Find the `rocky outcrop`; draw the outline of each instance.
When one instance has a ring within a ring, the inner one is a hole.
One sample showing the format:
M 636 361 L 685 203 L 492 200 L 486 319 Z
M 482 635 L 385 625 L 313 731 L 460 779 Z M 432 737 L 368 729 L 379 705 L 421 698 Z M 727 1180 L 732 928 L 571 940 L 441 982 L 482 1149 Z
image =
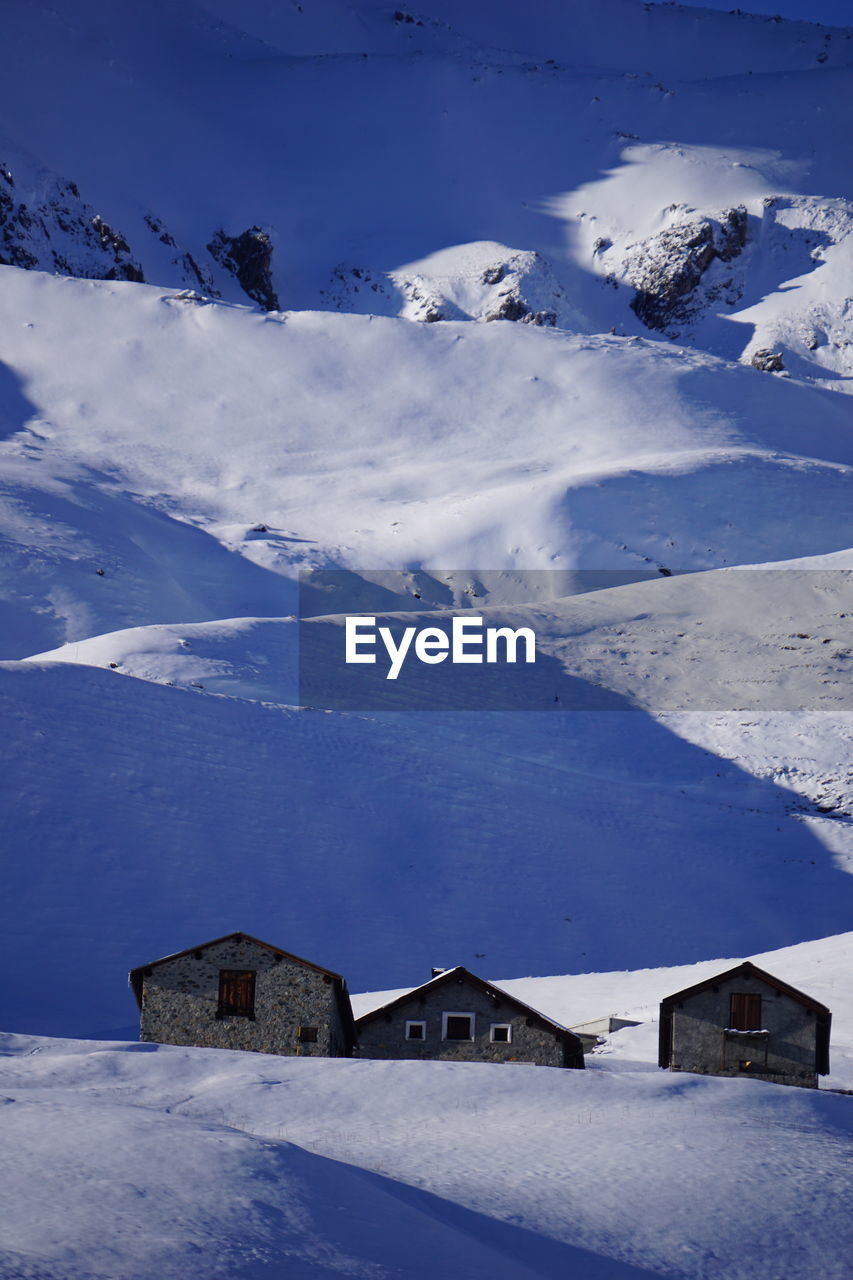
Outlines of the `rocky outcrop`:
M 442 300 L 440 294 L 436 293 L 427 281 L 417 277 L 416 281 L 404 283 L 404 292 L 408 303 L 407 314 L 408 318 L 426 323 L 433 323 L 447 319 L 446 301 Z M 452 313 L 450 318 L 457 318 Z
M 782 372 L 785 368 L 781 352 L 775 352 L 768 348 L 759 348 L 751 355 L 750 366 L 760 371 L 773 372 Z
M 0 163 L 0 264 L 88 279 L 145 282 L 144 272 L 125 235 L 114 228 L 84 200 L 76 183 L 41 170 L 29 170 L 17 179 L 9 166 Z M 155 213 L 144 214 L 144 225 L 167 251 L 166 259 L 158 248 L 157 282 L 198 288 L 209 296 L 219 297 L 209 267 L 180 246 Z
M 748 220 L 746 209 L 741 206 L 723 211 L 719 216 L 680 221 L 639 246 L 631 246 L 627 254 L 628 262 L 627 278 L 636 290 L 631 306 L 637 316 L 650 329 L 668 332 L 674 324 L 683 323 L 693 317 L 704 301 L 697 297 L 697 292 L 714 260 L 727 263 L 740 254 L 746 244 Z M 720 287 L 724 289 L 727 282 L 721 280 Z
M 0 264 L 92 279 L 144 281 L 142 269 L 134 259 L 126 239 L 83 201 L 75 183 L 54 178 L 43 180 L 39 196 L 22 199 L 17 191 L 13 172 L 4 164 L 0 164 Z
M 279 301 L 273 284 L 271 264 L 272 258 L 272 245 L 269 235 L 260 227 L 254 226 L 235 237 L 230 237 L 222 230 L 217 231 L 207 248 L 213 258 L 223 267 L 234 275 L 245 293 L 267 311 L 280 310 Z
M 205 295 L 216 298 L 220 296 L 219 291 L 215 288 L 210 270 L 207 266 L 198 263 L 190 252 L 182 250 L 160 219 L 154 214 L 150 212 L 144 215 L 144 222 L 148 228 L 166 248 L 173 251 L 171 262 L 176 269 L 182 282 L 193 288 L 200 288 Z
M 512 249 L 496 242 L 473 242 L 443 250 L 402 270 L 386 273 L 360 265 L 341 263 L 334 268 L 328 289 L 320 291 L 324 304 L 331 309 L 368 314 L 398 315 L 420 323 L 469 320 L 486 322 L 506 321 L 538 326 L 576 328 L 583 324 L 545 258 L 537 252 Z
M 442 252 L 439 262 L 434 258 L 415 275 L 396 274 L 394 279 L 405 300 L 401 313 L 407 318 L 428 323 L 441 319 L 520 322 L 537 326 L 557 326 L 559 313 L 569 312 L 566 300 L 547 263 L 538 252 L 509 250 L 495 244 L 475 244 Z M 491 251 L 502 251 L 501 256 L 493 257 Z M 435 264 L 436 272 L 424 269 Z
M 485 314 L 483 318 L 487 322 L 502 320 L 532 324 L 538 326 L 545 325 L 551 327 L 555 326 L 557 321 L 556 312 L 552 310 L 542 310 L 534 311 L 521 296 L 519 292 L 512 290 L 507 290 L 501 297 L 496 306 Z
M 490 296 L 481 316 L 487 322 L 500 320 L 552 327 L 557 325 L 557 312 L 555 306 L 562 298 L 561 291 L 554 280 L 547 264 L 538 252 L 511 255 L 508 259 L 487 267 L 481 276 L 482 284 L 498 289 L 496 295 Z M 551 305 L 541 305 L 545 298 Z

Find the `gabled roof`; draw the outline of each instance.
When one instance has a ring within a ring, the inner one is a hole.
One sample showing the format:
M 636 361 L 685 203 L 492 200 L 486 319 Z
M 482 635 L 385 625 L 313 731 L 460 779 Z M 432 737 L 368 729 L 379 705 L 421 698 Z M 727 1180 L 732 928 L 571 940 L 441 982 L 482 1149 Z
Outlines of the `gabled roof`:
M 197 945 L 133 968 L 129 974 L 129 982 L 141 1011 L 142 1004 L 143 979 L 156 967 L 230 941 L 244 941 L 264 949 L 281 958 L 289 960 L 323 975 L 328 978 L 335 989 L 336 998 L 344 1029 L 349 1038 L 354 1040 L 354 1024 L 350 1000 L 345 981 L 341 975 L 245 933 L 238 931 Z
M 754 979 L 767 985 L 800 1004 L 816 1017 L 816 1070 L 818 1074 L 827 1074 L 829 1070 L 829 1041 L 831 1021 L 831 1013 L 827 1007 L 807 995 L 758 967 L 749 960 L 729 970 L 717 974 L 667 997 L 660 1003 L 659 1066 L 668 1068 L 671 1058 L 671 1028 L 672 1010 L 676 1005 L 720 984 L 735 978 Z
M 456 983 L 466 983 L 495 1000 L 513 1007 L 517 1012 L 525 1014 L 532 1023 L 551 1032 L 558 1038 L 580 1049 L 582 1045 L 581 1039 L 572 1032 L 516 998 L 503 989 L 480 978 L 460 965 L 444 971 L 420 986 L 411 990 L 356 1020 L 356 1030 L 404 1006 L 426 994 Z

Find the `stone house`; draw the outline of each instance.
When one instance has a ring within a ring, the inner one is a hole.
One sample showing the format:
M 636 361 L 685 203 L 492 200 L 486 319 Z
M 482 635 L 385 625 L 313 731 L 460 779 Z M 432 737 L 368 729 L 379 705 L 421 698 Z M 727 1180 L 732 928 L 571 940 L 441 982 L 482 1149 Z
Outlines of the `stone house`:
M 497 987 L 458 966 L 448 970 L 436 971 L 430 981 L 356 1020 L 358 1057 L 374 1059 L 430 1059 L 525 1063 L 583 1069 L 583 1044 L 577 1036 Z
M 660 1007 L 659 1066 L 675 1070 L 734 1077 L 747 1076 L 778 1083 L 817 1088 L 817 1076 L 829 1072 L 830 1011 L 823 1005 L 747 961 L 736 967 L 663 999 Z
M 346 985 L 342 976 L 245 934 L 234 933 L 132 969 L 128 978 L 140 1010 L 140 1040 L 171 1044 L 249 1050 L 273 1054 L 336 1057 L 351 1057 L 354 1041 L 353 1017 Z

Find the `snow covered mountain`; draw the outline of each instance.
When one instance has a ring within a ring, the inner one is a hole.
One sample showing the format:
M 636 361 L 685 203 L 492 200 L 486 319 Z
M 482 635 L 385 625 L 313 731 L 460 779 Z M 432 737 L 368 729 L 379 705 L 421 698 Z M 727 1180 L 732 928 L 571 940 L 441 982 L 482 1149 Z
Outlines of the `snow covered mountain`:
M 8 2 L 0 15 L 5 57 L 0 87 L 0 769 L 4 792 L 3 967 L 0 1026 L 19 1035 L 133 1037 L 129 967 L 238 927 L 343 972 L 356 990 L 416 985 L 432 965 L 461 963 L 483 974 L 564 974 L 553 1014 L 570 1022 L 613 1010 L 605 975 L 793 949 L 788 981 L 803 986 L 836 951 L 853 918 L 850 661 L 853 650 L 853 180 L 841 142 L 853 130 L 853 31 L 629 0 L 424 1 L 406 11 L 371 0 Z M 445 668 L 412 670 L 378 700 L 353 705 L 338 666 L 307 678 L 298 647 L 339 654 L 344 614 L 368 610 L 389 625 L 447 625 L 461 612 L 537 631 L 537 665 L 469 681 L 467 704 Z M 558 1276 L 602 1235 L 600 1275 L 738 1276 L 734 1250 L 713 1255 L 707 1231 L 625 1251 L 614 1218 L 571 1234 L 524 1209 L 522 1225 L 539 1240 L 536 1264 L 505 1263 L 506 1275 Z M 354 1251 L 299 1254 L 307 1274 L 398 1275 L 397 1244 L 383 1258 Z M 233 1166 L 322 1188 L 339 1176 L 235 1145 Z M 449 1163 L 425 1189 L 507 1223 L 513 1190 L 460 1197 Z M 486 1256 L 476 1228 L 469 1274 L 525 1254 L 509 1228 Z M 412 1170 L 372 1155 L 353 1162 L 411 1183 Z M 27 1262 L 25 1232 L 8 1275 L 59 1276 Z M 279 1274 L 272 1243 L 254 1271 L 241 1253 L 239 1276 Z M 110 1275 L 108 1262 L 64 1257 L 87 1280 Z M 17 1065 L 31 1052 L 67 1053 L 26 1039 L 9 1043 Z M 387 1221 L 386 1186 L 369 1186 L 370 1214 Z M 853 1045 L 846 1004 L 834 1022 L 839 1046 Z M 815 1213 L 835 1233 L 831 1208 L 817 1196 Z M 639 1030 L 625 1059 L 646 1061 Z M 161 1256 L 131 1274 L 163 1276 Z M 190 1052 L 180 1071 L 205 1072 Z

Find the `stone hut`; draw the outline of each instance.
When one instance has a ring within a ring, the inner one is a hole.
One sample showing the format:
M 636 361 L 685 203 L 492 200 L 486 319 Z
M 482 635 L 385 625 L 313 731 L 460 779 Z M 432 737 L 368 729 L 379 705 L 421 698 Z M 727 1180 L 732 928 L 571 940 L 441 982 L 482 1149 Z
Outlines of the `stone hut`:
M 376 1059 L 429 1059 L 527 1063 L 559 1067 L 584 1068 L 583 1047 L 579 1037 L 497 987 L 460 967 L 436 972 L 430 981 L 356 1020 L 358 1057 Z
M 748 1076 L 777 1083 L 816 1088 L 818 1076 L 829 1072 L 830 1011 L 823 1005 L 747 961 L 736 967 L 663 999 L 660 1009 L 659 1066 L 675 1070 L 734 1077 Z
M 171 1044 L 249 1050 L 273 1054 L 331 1057 L 351 1057 L 354 1040 L 353 1018 L 346 984 L 340 975 L 245 934 L 234 933 L 132 969 L 128 978 L 140 1010 L 140 1040 Z

